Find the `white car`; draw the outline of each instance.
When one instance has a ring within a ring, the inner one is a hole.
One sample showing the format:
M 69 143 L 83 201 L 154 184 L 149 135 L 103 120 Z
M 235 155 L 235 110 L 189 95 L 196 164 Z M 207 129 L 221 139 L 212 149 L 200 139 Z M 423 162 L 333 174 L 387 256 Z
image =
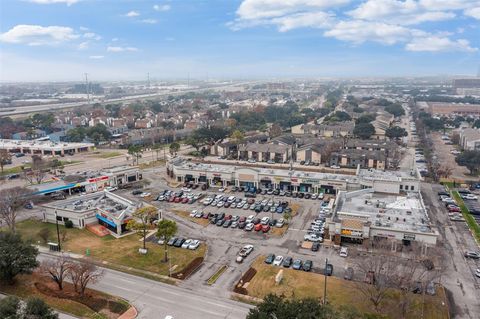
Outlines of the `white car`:
M 213 199 L 211 198 L 205 198 L 205 200 L 203 202 L 204 205 L 206 206 L 210 205 L 213 201 Z
M 248 224 L 252 222 L 255 217 L 254 215 L 249 215 L 246 220 L 246 224 Z
M 189 247 L 193 240 L 192 239 L 189 239 L 185 240 L 181 247 L 182 248 L 187 249 Z
M 197 211 L 195 215 L 193 216 L 196 218 L 201 218 L 203 214 L 203 211 Z
M 147 197 L 148 197 L 152 194 L 148 192 L 144 192 L 140 194 L 140 197 L 144 198 Z
M 221 207 L 223 207 L 225 203 L 223 201 L 219 201 L 221 202 L 218 202 L 216 206 L 220 208 Z
M 217 191 L 221 192 L 225 192 L 226 189 L 222 187 L 223 188 L 221 188 Z
M 196 210 L 192 210 L 190 214 L 188 215 L 191 217 L 195 217 L 195 215 L 196 215 L 198 211 Z
M 324 239 L 320 236 L 313 234 L 307 234 L 304 236 L 304 240 L 306 241 L 317 242 L 322 242 L 323 240 Z
M 331 165 L 330 168 L 335 169 L 340 169 L 340 166 L 336 165 Z
M 263 217 L 261 220 L 261 224 L 263 225 L 267 225 L 269 223 L 270 219 L 269 217 Z
M 477 268 L 475 271 L 475 275 L 480 278 L 480 268 Z
M 476 200 L 477 198 L 478 197 L 472 194 L 467 194 L 466 196 L 465 194 L 465 199 L 470 200 Z
M 277 256 L 276 256 L 273 262 L 273 265 L 276 266 L 281 266 L 284 258 L 282 258 L 284 257 L 279 255 Z
M 340 257 L 347 257 L 348 255 L 348 251 L 347 247 L 342 247 L 340 251 Z
M 189 246 L 188 245 L 188 249 L 193 250 L 197 249 L 199 247 L 200 243 L 200 241 L 198 240 L 192 240 Z
M 190 188 L 184 187 L 181 189 L 183 192 L 191 192 L 192 190 Z
M 250 206 L 248 203 L 245 203 L 243 207 L 244 210 L 249 210 Z
M 117 190 L 119 188 L 110 186 L 108 187 L 106 187 L 105 190 L 111 192 L 113 192 Z
M 281 219 L 277 220 L 277 222 L 275 226 L 275 227 L 280 228 L 282 228 L 284 226 L 285 222 L 283 218 L 279 218 Z
M 246 257 L 253 251 L 254 247 L 253 245 L 246 245 L 239 251 L 238 255 L 244 257 Z

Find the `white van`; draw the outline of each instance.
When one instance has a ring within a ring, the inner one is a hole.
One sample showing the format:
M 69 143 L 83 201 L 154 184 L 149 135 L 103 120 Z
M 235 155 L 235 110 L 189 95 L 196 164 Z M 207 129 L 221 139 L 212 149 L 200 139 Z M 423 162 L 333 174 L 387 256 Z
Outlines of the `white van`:
M 340 251 L 340 257 L 347 257 L 348 255 L 348 251 L 347 247 L 342 247 Z

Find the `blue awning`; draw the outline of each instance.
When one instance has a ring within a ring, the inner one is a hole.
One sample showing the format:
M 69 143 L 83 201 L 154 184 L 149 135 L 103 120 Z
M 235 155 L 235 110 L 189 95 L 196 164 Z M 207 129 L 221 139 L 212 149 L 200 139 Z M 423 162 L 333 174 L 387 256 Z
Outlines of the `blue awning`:
M 116 228 L 118 226 L 115 223 L 100 215 L 101 214 L 96 214 L 97 219 L 98 219 L 104 222 L 112 227 Z

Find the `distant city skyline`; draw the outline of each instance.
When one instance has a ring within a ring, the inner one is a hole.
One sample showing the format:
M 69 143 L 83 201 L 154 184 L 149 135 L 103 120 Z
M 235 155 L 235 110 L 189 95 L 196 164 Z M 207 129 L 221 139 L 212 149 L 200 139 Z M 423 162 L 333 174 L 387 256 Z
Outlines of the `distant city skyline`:
M 149 1 L 145 0 L 12 0 L 1 2 L 0 59 L 0 81 L 81 81 L 87 72 L 92 81 L 115 80 L 146 80 L 148 72 L 151 79 L 186 78 L 198 79 L 215 78 L 325 77 L 477 75 L 480 61 L 480 0 L 470 0 L 234 0 L 230 1 L 216 0 Z

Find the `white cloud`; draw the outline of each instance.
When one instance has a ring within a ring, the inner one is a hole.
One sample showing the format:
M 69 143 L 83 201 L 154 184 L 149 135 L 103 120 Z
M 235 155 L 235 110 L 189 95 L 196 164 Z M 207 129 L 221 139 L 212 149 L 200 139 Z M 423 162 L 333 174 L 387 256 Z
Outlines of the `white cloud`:
M 479 49 L 471 47 L 469 41 L 464 39 L 452 40 L 448 38 L 444 38 L 435 36 L 429 36 L 427 37 L 419 37 L 415 38 L 410 42 L 406 46 L 406 50 L 411 51 L 427 51 L 431 52 L 446 51 L 454 51 L 475 52 Z
M 84 33 L 83 36 L 85 38 L 97 40 L 97 41 L 101 39 L 102 37 L 99 35 L 95 33 L 91 32 L 86 32 L 88 33 Z
M 480 3 L 478 7 L 465 10 L 464 14 L 467 16 L 474 18 L 478 20 L 480 20 Z
M 331 29 L 325 32 L 324 35 L 328 37 L 333 37 L 343 41 L 346 41 L 358 44 L 368 41 L 372 41 L 390 45 L 407 40 L 411 37 L 412 31 L 406 27 L 378 22 L 372 22 L 360 20 L 352 20 L 348 21 L 340 21 Z
M 81 26 L 78 28 L 82 31 L 88 31 L 91 30 L 87 27 Z
M 30 45 L 51 45 L 72 40 L 79 37 L 72 28 L 60 26 L 45 26 L 47 27 L 36 25 L 17 25 L 4 33 L 0 34 L 0 41 L 10 43 L 22 43 Z
M 135 17 L 140 16 L 140 13 L 137 11 L 132 10 L 125 14 L 126 17 Z
M 89 42 L 87 41 L 83 42 L 82 42 L 76 47 L 80 50 L 83 50 L 88 49 L 89 45 Z
M 107 51 L 110 52 L 134 52 L 138 51 L 138 49 L 134 47 L 127 47 L 113 46 L 109 46 L 108 48 L 107 46 Z
M 158 23 L 158 20 L 154 19 L 145 19 L 141 20 L 142 23 L 149 24 L 154 24 Z
M 93 55 L 89 56 L 89 59 L 93 59 L 95 60 L 102 59 L 105 57 L 102 55 Z
M 51 4 L 64 3 L 68 5 L 69 6 L 78 2 L 82 0 L 27 0 L 30 2 L 40 4 Z
M 171 6 L 167 4 L 159 5 L 157 4 L 153 6 L 153 9 L 156 11 L 164 12 L 165 11 L 169 11 L 171 8 Z
M 112 40 L 110 41 L 115 42 L 119 40 L 120 39 L 116 38 L 112 38 Z

